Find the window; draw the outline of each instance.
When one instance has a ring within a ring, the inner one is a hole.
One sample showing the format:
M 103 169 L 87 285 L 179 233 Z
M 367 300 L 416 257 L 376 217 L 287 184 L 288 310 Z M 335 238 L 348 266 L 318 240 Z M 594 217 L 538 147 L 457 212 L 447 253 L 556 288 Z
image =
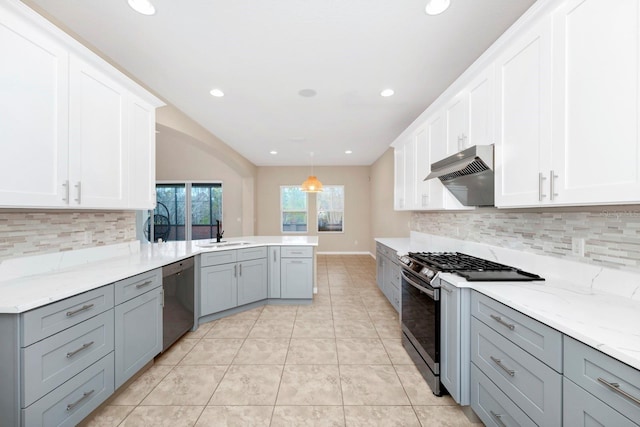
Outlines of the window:
M 281 221 L 283 233 L 292 232 L 307 232 L 307 220 L 308 216 L 307 207 L 307 193 L 301 191 L 300 186 L 281 186 L 280 191 Z
M 179 183 L 157 183 L 156 188 L 156 194 L 157 206 L 143 227 L 146 238 L 150 241 L 156 241 L 160 238 L 164 241 L 208 239 L 215 237 L 218 230 L 216 220 L 222 220 L 222 183 L 200 183 L 183 182 Z
M 318 232 L 333 232 L 340 233 L 344 231 L 343 225 L 344 213 L 344 186 L 324 186 L 323 192 L 317 193 L 317 228 Z

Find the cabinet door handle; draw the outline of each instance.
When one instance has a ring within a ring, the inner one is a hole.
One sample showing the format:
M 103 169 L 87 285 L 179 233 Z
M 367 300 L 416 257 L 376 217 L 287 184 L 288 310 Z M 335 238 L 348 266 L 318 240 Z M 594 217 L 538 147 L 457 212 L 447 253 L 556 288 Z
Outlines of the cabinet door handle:
M 275 264 L 276 260 L 276 251 L 274 248 L 273 255 L 273 261 Z
M 70 317 L 80 313 L 84 311 L 88 310 L 94 306 L 94 304 L 92 303 L 90 304 L 86 304 L 84 305 L 80 308 L 72 311 L 68 311 L 66 314 L 67 317 Z
M 555 178 L 558 178 L 558 175 L 555 174 L 553 170 L 551 170 L 550 173 L 550 200 L 553 201 L 556 195 L 557 197 L 558 195 L 559 194 L 555 192 Z
M 70 192 L 69 185 L 69 181 L 67 180 L 62 184 L 65 189 L 65 196 L 63 199 L 64 202 L 68 204 L 69 202 L 69 190 Z
M 543 192 L 543 181 L 547 178 L 543 175 L 544 174 L 540 172 L 539 175 L 539 201 L 542 202 L 544 197 L 546 197 L 546 196 Z
M 67 411 L 71 411 L 74 408 L 80 403 L 94 393 L 94 389 L 91 390 L 82 394 L 84 395 L 74 402 L 67 405 L 66 408 Z
M 237 277 L 237 265 L 234 265 L 234 277 Z
M 241 278 L 242 274 L 242 264 L 240 264 L 239 267 L 239 275 Z
M 164 308 L 165 306 L 165 295 L 164 288 L 162 288 L 161 291 L 161 307 Z
M 79 181 L 75 186 L 77 189 L 77 198 L 74 200 L 79 204 L 81 204 L 81 182 Z
M 619 383 L 611 383 L 600 377 L 596 379 L 598 380 L 598 381 L 606 386 L 613 391 L 622 395 L 637 405 L 640 405 L 640 399 L 639 399 L 625 391 L 621 389 Z
M 491 415 L 501 427 L 507 427 L 507 426 L 502 420 L 502 414 L 496 414 L 495 412 L 491 411 L 490 412 Z
M 515 329 L 515 325 L 513 324 L 508 323 L 505 321 L 499 316 L 497 316 L 492 314 L 489 316 L 497 322 L 507 327 L 508 329 L 513 330 Z
M 80 352 L 88 348 L 94 344 L 94 341 L 91 341 L 91 342 L 83 344 L 81 347 L 73 351 L 67 353 L 66 356 L 67 358 L 71 358 L 72 357 L 79 352 Z
M 501 359 L 498 359 L 492 356 L 490 356 L 491 360 L 508 374 L 509 376 L 514 377 L 515 375 L 515 371 L 508 368 L 503 364 L 502 365 Z
M 137 283 L 136 288 L 137 289 L 139 289 L 147 286 L 154 282 L 150 280 L 138 285 Z

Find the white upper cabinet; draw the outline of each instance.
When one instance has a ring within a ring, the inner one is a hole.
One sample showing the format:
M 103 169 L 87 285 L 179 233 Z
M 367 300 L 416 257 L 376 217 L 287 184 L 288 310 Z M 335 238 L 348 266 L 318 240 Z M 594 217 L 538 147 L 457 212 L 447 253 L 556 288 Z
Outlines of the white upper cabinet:
M 415 140 L 416 169 L 415 173 L 416 187 L 415 210 L 428 209 L 431 201 L 431 180 L 425 182 L 424 179 L 430 172 L 431 156 L 428 130 L 428 126 L 423 126 L 416 131 L 414 140 Z
M 568 0 L 554 13 L 553 102 L 553 141 L 549 173 L 554 172 L 548 200 L 558 204 L 584 204 L 640 202 L 640 141 L 638 133 L 640 110 L 640 64 L 640 0 Z
M 132 95 L 128 105 L 130 109 L 129 118 L 129 208 L 148 209 L 154 207 L 156 203 L 155 194 L 155 165 L 156 161 L 155 148 L 155 107 L 139 98 Z
M 547 169 L 551 138 L 551 20 L 545 18 L 512 41 L 496 60 L 495 65 L 497 93 L 496 105 L 495 186 L 495 206 L 519 206 L 536 205 L 548 198 L 548 176 L 544 173 Z
M 491 65 L 472 81 L 468 86 L 468 100 L 467 104 L 468 124 L 468 136 L 464 141 L 462 149 L 468 148 L 475 145 L 489 145 L 494 143 L 493 130 L 494 132 L 494 86 L 493 88 L 494 76 L 493 65 Z
M 63 45 L 52 39 L 44 32 L 32 26 L 11 10 L 0 12 L 0 54 L 2 61 L 0 68 L 0 147 L 4 161 L 0 171 L 0 206 L 66 206 L 66 192 L 68 176 L 68 54 Z
M 412 210 L 417 207 L 417 191 L 418 183 L 416 174 L 417 170 L 417 147 L 416 136 L 414 133 L 410 138 L 405 141 L 405 145 L 403 150 L 404 160 L 404 209 Z
M 468 98 L 467 93 L 463 93 L 452 100 L 445 108 L 445 112 L 447 127 L 447 135 L 446 139 L 447 149 L 447 154 L 457 153 L 467 147 L 468 137 L 468 117 L 467 113 L 468 107 Z
M 404 145 L 394 147 L 394 210 L 401 210 L 405 209 L 405 186 L 404 181 L 405 177 L 404 152 Z
M 155 182 L 155 108 L 165 104 L 18 0 L 5 0 L 0 6 L 0 53 L 4 59 L 0 71 L 0 146 L 6 164 L 0 170 L 0 207 L 81 208 L 114 209 L 149 209 L 155 206 L 154 188 Z
M 128 201 L 128 137 L 125 133 L 127 116 L 126 90 L 102 72 L 83 60 L 72 55 L 70 59 L 70 129 L 69 149 L 71 170 L 70 175 L 71 199 L 70 205 L 97 208 L 126 208 Z

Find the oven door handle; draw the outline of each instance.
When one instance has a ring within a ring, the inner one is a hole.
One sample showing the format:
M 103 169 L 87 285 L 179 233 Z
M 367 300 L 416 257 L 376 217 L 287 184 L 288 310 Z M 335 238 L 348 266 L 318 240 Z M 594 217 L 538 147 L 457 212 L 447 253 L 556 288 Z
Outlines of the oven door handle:
M 429 296 L 436 301 L 439 300 L 439 296 L 435 289 L 430 290 L 422 286 L 407 276 L 404 272 L 405 271 L 401 271 L 401 275 L 403 279 L 416 288 Z

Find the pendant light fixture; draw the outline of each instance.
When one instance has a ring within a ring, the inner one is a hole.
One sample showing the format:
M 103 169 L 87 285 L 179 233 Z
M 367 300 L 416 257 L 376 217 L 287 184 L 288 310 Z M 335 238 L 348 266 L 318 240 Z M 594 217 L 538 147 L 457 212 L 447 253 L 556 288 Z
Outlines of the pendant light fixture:
M 323 186 L 322 184 L 313 173 L 313 157 L 314 153 L 312 152 L 310 153 L 311 161 L 311 175 L 302 183 L 301 187 L 301 191 L 311 193 L 317 193 L 323 191 Z

